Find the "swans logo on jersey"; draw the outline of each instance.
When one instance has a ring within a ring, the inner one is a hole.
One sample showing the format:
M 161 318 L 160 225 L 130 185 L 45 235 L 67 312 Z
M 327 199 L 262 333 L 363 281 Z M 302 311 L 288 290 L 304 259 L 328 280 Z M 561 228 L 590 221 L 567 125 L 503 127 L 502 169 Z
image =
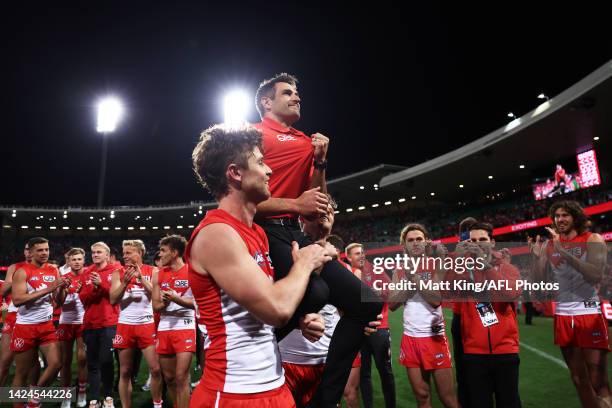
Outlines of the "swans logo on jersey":
M 261 252 L 257 251 L 253 256 L 256 262 L 259 266 L 262 266 L 264 263 L 264 258 Z
M 298 139 L 290 135 L 286 135 L 278 134 L 277 137 L 278 140 L 282 142 L 289 141 L 297 141 Z
M 24 343 L 24 339 L 20 338 L 15 338 L 17 339 L 14 339 L 13 343 L 15 347 L 15 348 L 20 349 L 24 346 L 25 342 Z
M 189 285 L 189 281 L 187 280 L 176 280 L 174 284 L 175 287 L 178 288 L 187 288 Z
M 439 353 L 434 356 L 436 357 L 434 358 L 439 359 L 444 357 L 444 354 L 443 353 Z
M 55 280 L 55 276 L 51 276 L 45 275 L 47 276 L 43 276 L 43 281 L 46 282 L 54 282 Z

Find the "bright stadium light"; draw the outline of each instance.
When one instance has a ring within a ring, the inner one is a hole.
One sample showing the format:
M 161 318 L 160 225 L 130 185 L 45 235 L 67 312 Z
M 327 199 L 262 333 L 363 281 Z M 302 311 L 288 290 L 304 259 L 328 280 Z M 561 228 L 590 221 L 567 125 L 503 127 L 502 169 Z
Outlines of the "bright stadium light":
M 121 118 L 123 114 L 123 107 L 121 103 L 117 98 L 111 97 L 107 97 L 100 101 L 97 106 L 97 132 L 102 133 L 109 133 L 115 131 L 118 122 Z
M 102 207 L 104 196 L 104 191 L 106 168 L 108 149 L 108 133 L 114 132 L 116 130 L 117 124 L 123 115 L 123 107 L 120 101 L 114 97 L 107 97 L 101 100 L 100 100 L 97 106 L 97 122 L 96 131 L 103 134 L 103 143 L 101 156 L 101 163 L 98 188 L 97 203 L 97 207 Z
M 234 90 L 225 95 L 224 100 L 224 125 L 231 127 L 237 127 L 245 125 L 251 103 L 250 99 L 244 91 Z
M 542 99 L 549 100 L 549 97 L 543 93 L 540 93 L 537 97 L 538 99 Z

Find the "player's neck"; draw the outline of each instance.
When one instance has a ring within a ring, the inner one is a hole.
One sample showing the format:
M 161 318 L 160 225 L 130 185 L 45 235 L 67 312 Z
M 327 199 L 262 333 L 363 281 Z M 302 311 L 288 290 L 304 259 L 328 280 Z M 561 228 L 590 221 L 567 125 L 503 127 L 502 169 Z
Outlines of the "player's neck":
M 184 264 L 183 260 L 179 257 L 171 263 L 170 268 L 175 272 L 181 269 L 184 265 Z
M 99 270 L 106 268 L 108 266 L 108 262 L 107 261 L 103 261 L 100 263 L 95 263 L 96 268 Z
M 34 260 L 31 263 L 38 268 L 40 268 L 46 263 L 42 262 L 42 263 L 38 261 Z
M 252 226 L 255 213 L 256 213 L 256 204 L 247 200 L 246 199 L 243 194 L 235 191 L 229 191 L 231 192 L 220 200 L 218 208 L 225 211 L 237 219 L 250 227 Z
M 291 128 L 295 121 L 290 121 L 287 119 L 279 116 L 272 112 L 267 112 L 265 116 L 277 122 L 283 126 L 287 128 Z
M 574 229 L 573 229 L 567 233 L 560 233 L 559 236 L 564 240 L 570 240 L 575 238 L 578 234 L 576 230 Z

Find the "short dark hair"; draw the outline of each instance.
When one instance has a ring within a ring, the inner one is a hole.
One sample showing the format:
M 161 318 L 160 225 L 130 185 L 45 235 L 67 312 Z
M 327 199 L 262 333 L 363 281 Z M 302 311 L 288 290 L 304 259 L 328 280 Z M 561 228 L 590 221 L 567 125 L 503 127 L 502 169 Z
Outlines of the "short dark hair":
M 29 249 L 33 249 L 35 245 L 40 244 L 47 243 L 49 242 L 48 239 L 47 239 L 43 237 L 33 237 L 28 240 L 27 245 Z
M 426 239 L 429 237 L 429 233 L 427 229 L 421 224 L 417 223 L 410 223 L 405 226 L 402 230 L 400 234 L 400 243 L 401 245 L 405 245 L 405 241 L 407 233 L 414 230 L 421 231 Z
M 183 236 L 174 234 L 175 235 L 168 235 L 160 239 L 159 246 L 168 246 L 172 250 L 177 251 L 179 256 L 182 257 L 184 253 L 187 244 L 187 240 Z
M 229 127 L 222 125 L 215 125 L 202 132 L 199 141 L 193 151 L 192 157 L 193 169 L 199 182 L 218 200 L 229 193 L 229 187 L 226 175 L 227 167 L 233 163 L 243 168 L 248 168 L 248 156 L 256 146 L 263 152 L 262 135 L 259 130 L 251 126 Z
M 278 83 L 287 83 L 293 86 L 296 86 L 299 80 L 293 75 L 285 73 L 279 73 L 272 77 L 261 82 L 256 92 L 255 99 L 255 104 L 258 111 L 262 119 L 266 111 L 265 110 L 260 100 L 264 97 L 268 97 L 274 100 L 275 92 L 275 85 Z
M 475 230 L 485 230 L 487 233 L 490 239 L 493 239 L 493 228 L 492 224 L 484 222 L 476 221 L 475 223 L 471 224 L 468 230 L 470 231 Z
M 326 240 L 328 242 L 335 247 L 338 251 L 342 252 L 345 248 L 345 244 L 343 240 L 340 236 L 332 234 L 327 237 Z
M 578 202 L 570 200 L 561 200 L 563 201 L 558 201 L 552 204 L 549 210 L 549 216 L 551 219 L 554 227 L 554 215 L 557 210 L 561 208 L 565 210 L 572 216 L 575 228 L 579 235 L 580 234 L 584 233 L 587 229 L 589 225 L 589 220 L 583 209 Z

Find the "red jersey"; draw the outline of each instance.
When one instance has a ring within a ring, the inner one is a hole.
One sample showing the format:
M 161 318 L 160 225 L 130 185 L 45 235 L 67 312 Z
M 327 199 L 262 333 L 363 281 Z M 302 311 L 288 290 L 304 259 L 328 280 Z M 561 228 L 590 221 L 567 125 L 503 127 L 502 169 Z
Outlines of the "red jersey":
M 312 145 L 311 137 L 291 127 L 287 128 L 272 119 L 264 117 L 261 123 L 252 125 L 263 133 L 264 162 L 272 169 L 272 174 L 269 180 L 269 189 L 273 198 L 285 198 L 294 199 L 298 197 L 309 188 L 313 169 L 314 149 Z M 297 217 L 297 214 L 281 214 L 270 218 L 283 217 Z
M 119 306 L 110 304 L 109 296 L 112 274 L 113 271 L 117 269 L 117 265 L 109 265 L 99 270 L 96 265 L 92 265 L 85 270 L 80 276 L 82 283 L 82 288 L 79 294 L 82 303 L 85 308 L 85 313 L 83 322 L 84 330 L 89 329 L 97 329 L 116 325 L 118 318 L 118 310 Z M 97 288 L 91 281 L 91 272 L 96 272 L 100 275 L 101 282 Z
M 510 354 L 519 352 L 519 333 L 514 302 L 495 301 L 490 303 L 493 309 L 497 322 L 486 327 L 481 318 L 479 310 L 475 301 L 460 302 L 461 330 L 463 340 L 464 352 L 468 354 Z M 511 298 L 520 296 L 521 290 L 516 288 L 515 280 L 520 279 L 520 272 L 516 267 L 504 260 L 500 253 L 494 252 L 494 256 L 491 262 L 493 268 L 486 270 L 474 270 L 474 282 L 508 280 L 507 289 L 503 295 Z

